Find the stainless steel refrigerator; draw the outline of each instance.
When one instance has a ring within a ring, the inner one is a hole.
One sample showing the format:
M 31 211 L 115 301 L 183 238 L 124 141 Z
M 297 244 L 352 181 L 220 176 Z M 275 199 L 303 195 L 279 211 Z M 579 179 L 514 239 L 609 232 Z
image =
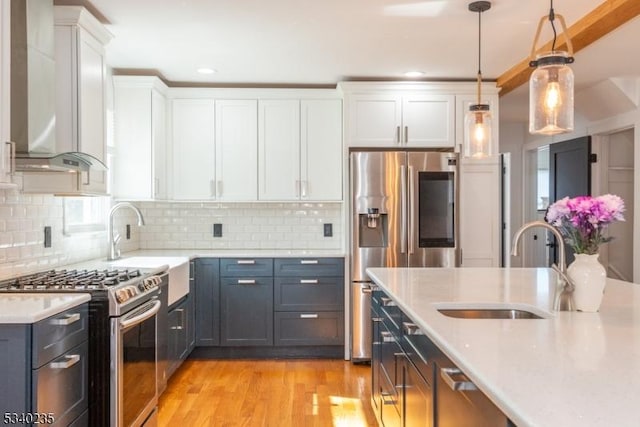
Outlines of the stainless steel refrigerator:
M 458 239 L 458 154 L 450 152 L 399 151 L 358 151 L 350 153 L 351 245 L 351 358 L 353 362 L 365 362 L 371 359 L 371 282 L 365 270 L 370 267 L 456 267 L 460 265 L 460 253 Z

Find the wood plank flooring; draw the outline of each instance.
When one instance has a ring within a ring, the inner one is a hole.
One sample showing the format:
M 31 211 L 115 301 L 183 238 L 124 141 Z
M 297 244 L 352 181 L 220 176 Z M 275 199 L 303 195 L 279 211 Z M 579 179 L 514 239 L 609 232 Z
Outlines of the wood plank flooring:
M 353 365 L 350 361 L 336 360 L 195 360 L 188 359 L 174 374 L 159 401 L 158 423 L 159 427 L 198 426 L 233 427 L 237 426 L 292 427 L 306 426 L 321 427 L 364 427 L 377 425 L 370 404 L 370 367 L 366 365 Z

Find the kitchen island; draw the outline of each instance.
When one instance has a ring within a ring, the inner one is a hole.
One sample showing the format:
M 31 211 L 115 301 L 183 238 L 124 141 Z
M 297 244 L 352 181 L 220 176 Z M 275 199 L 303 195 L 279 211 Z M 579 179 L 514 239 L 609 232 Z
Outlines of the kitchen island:
M 578 426 L 637 426 L 640 422 L 640 406 L 636 397 L 640 394 L 640 286 L 608 278 L 602 305 L 599 313 L 555 312 L 551 311 L 556 275 L 551 269 L 507 269 L 477 268 L 440 269 L 420 268 L 371 268 L 366 272 L 397 305 L 469 378 L 517 426 L 565 427 Z M 496 308 L 506 306 L 536 313 L 543 319 L 463 319 L 447 317 L 439 312 L 438 308 Z

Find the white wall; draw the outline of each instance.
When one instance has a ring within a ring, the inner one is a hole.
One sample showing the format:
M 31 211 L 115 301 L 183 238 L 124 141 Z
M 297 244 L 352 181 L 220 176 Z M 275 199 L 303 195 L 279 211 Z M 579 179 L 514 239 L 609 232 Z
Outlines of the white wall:
M 526 123 L 500 123 L 500 152 L 512 152 L 512 185 L 513 191 L 511 195 L 512 205 L 512 232 L 515 232 L 522 223 L 525 216 L 524 210 L 524 166 L 525 152 L 545 145 L 568 140 L 588 135 L 604 135 L 630 128 L 636 128 L 634 146 L 635 168 L 634 187 L 640 190 L 640 136 L 640 107 L 635 110 L 597 121 L 589 121 L 576 113 L 574 132 L 550 137 L 542 137 L 530 135 Z M 634 282 L 640 282 L 640 198 L 636 197 L 634 201 L 634 218 L 627 218 L 627 221 L 634 221 L 633 249 L 634 255 Z M 512 257 L 512 266 L 522 265 L 519 259 Z

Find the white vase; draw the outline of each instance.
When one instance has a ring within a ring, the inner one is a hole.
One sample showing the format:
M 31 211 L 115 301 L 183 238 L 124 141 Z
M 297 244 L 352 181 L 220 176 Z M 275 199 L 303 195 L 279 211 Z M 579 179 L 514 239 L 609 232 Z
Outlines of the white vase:
M 598 260 L 598 254 L 575 254 L 575 260 L 569 266 L 567 270 L 568 277 L 573 283 L 575 287 L 573 294 L 573 299 L 576 310 L 586 312 L 598 312 L 603 296 L 606 280 L 606 271 L 604 267 Z

